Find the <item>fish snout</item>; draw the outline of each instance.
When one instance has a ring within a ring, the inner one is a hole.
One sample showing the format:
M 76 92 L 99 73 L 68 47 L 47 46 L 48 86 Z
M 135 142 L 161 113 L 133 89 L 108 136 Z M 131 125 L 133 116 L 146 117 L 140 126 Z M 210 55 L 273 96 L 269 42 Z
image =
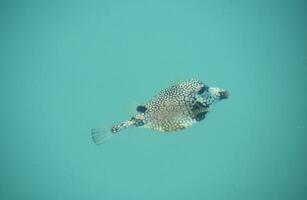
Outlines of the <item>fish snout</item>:
M 220 100 L 225 99 L 227 99 L 229 96 L 229 92 L 225 90 L 223 90 L 219 92 L 219 98 Z
M 216 87 L 211 87 L 209 90 L 210 94 L 214 97 L 215 100 L 220 100 L 225 99 L 229 97 L 229 92 L 226 90 Z

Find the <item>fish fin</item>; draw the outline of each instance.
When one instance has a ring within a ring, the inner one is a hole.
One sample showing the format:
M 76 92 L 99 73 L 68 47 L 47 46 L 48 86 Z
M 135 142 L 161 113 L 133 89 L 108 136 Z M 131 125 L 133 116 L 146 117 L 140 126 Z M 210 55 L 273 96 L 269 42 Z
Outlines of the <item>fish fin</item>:
M 113 134 L 110 129 L 91 129 L 91 135 L 93 142 L 97 145 L 99 145 L 105 142 L 112 137 Z
M 128 114 L 129 116 L 133 116 L 137 114 L 136 108 L 140 105 L 137 101 L 132 98 L 127 98 L 127 100 L 124 105 L 123 109 L 124 113 Z

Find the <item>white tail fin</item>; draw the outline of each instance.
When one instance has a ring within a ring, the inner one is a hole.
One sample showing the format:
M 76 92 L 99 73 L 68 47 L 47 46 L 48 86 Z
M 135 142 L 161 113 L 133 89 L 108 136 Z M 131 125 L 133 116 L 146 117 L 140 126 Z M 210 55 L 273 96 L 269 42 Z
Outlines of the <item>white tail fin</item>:
M 98 145 L 99 145 L 103 143 L 108 140 L 108 139 L 112 137 L 113 134 L 110 129 L 92 129 L 91 132 L 92 139 L 95 144 Z

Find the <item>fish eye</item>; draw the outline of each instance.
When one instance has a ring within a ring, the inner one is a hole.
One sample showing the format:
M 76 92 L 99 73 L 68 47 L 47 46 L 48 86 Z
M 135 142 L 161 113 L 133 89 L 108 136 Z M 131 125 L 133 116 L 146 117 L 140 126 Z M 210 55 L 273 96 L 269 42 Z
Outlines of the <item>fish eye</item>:
M 140 106 L 137 106 L 136 110 L 138 111 L 136 112 L 145 113 L 147 109 L 144 105 L 139 105 Z
M 204 86 L 206 85 L 202 86 L 200 90 L 199 89 L 198 94 L 202 94 L 206 91 L 208 90 L 208 86 Z

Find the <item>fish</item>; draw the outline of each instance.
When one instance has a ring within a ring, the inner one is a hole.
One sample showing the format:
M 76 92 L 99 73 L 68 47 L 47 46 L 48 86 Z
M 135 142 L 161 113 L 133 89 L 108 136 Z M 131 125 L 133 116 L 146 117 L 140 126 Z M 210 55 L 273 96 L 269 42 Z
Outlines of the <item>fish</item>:
M 195 78 L 193 78 L 170 86 L 162 90 L 145 104 L 136 107 L 137 114 L 136 114 L 127 120 L 114 125 L 109 129 L 105 130 L 91 129 L 91 134 L 93 142 L 98 145 L 103 143 L 111 137 L 124 129 L 132 126 L 145 128 L 164 133 L 170 133 L 182 130 L 191 127 L 192 125 L 205 119 L 206 115 L 211 109 L 213 105 L 221 100 L 229 98 L 229 92 L 224 89 L 216 87 L 211 87 L 200 80 Z

